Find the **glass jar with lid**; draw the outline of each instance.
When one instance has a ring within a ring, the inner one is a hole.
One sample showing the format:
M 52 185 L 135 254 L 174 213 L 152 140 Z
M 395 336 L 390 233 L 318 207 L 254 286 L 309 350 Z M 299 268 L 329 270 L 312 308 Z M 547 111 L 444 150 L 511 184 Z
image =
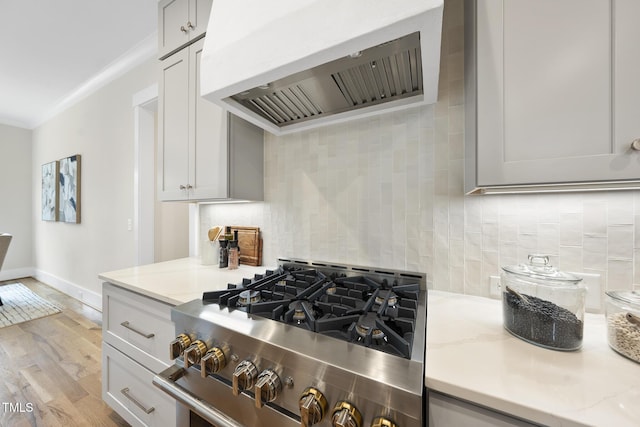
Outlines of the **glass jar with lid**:
M 529 263 L 504 267 L 501 276 L 503 323 L 505 329 L 519 338 L 539 346 L 556 350 L 569 351 L 580 349 L 583 337 L 586 291 L 581 278 L 570 273 L 562 272 L 550 265 L 548 256 L 535 254 L 528 257 Z
M 640 291 L 608 291 L 606 294 L 605 310 L 607 323 L 607 336 L 610 347 L 620 354 L 636 362 L 640 363 Z

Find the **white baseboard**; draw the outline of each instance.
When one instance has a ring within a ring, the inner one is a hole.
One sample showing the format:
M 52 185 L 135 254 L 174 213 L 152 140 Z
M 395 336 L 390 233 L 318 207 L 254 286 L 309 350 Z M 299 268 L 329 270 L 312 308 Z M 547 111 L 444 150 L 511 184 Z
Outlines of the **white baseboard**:
M 87 305 L 101 312 L 102 312 L 102 295 L 98 293 L 94 292 L 76 284 L 41 270 L 35 269 L 32 274 L 29 275 L 71 297 L 78 300 Z
M 32 277 L 34 273 L 34 268 L 30 267 L 15 269 L 7 270 L 0 270 L 0 281 L 5 281 L 14 280 L 26 277 Z

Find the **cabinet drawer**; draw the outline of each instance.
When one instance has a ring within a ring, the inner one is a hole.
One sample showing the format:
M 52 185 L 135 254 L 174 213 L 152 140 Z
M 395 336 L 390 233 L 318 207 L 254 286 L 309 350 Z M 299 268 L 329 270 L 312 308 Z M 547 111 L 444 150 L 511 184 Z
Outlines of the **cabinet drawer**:
M 169 355 L 169 344 L 174 338 L 174 325 L 171 321 L 170 316 L 171 306 L 113 285 L 106 282 L 103 286 L 103 340 L 110 344 L 136 361 L 154 372 L 159 372 L 172 364 Z
M 429 427 L 446 427 L 450 426 L 463 427 L 536 427 L 537 425 L 521 419 L 470 403 L 436 392 L 428 391 L 428 401 Z
M 103 370 L 102 395 L 105 402 L 129 423 L 133 426 L 153 426 L 164 427 L 175 425 L 176 415 L 176 401 L 170 397 L 152 384 L 154 374 L 109 345 L 103 342 L 102 351 Z

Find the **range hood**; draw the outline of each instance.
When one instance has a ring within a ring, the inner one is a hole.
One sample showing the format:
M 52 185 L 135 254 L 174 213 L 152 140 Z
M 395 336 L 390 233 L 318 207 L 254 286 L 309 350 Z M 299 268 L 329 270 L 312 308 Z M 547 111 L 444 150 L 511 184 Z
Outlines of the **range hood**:
M 434 103 L 437 99 L 443 7 L 443 0 L 281 0 L 263 1 L 214 0 L 201 60 L 201 95 L 237 115 L 276 135 L 285 134 L 393 110 Z

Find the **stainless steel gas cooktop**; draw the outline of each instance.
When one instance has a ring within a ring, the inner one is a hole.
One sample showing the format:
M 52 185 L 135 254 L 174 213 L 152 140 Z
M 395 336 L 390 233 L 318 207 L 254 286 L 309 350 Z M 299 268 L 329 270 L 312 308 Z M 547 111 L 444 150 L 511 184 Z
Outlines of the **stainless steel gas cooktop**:
M 238 285 L 232 284 L 225 290 L 205 293 L 202 300 L 206 303 L 215 303 L 340 339 L 410 359 L 420 293 L 420 276 L 407 273 L 391 277 L 383 275 L 372 276 L 368 271 L 353 270 L 349 271 L 342 268 L 321 263 L 285 263 L 275 271 L 268 270 L 262 275 L 249 279 Z M 346 272 L 358 274 L 352 277 Z
M 425 424 L 424 367 L 426 324 L 426 276 L 420 273 L 281 258 L 277 268 L 228 286 L 226 290 L 203 293 L 203 298 L 175 307 L 172 311 L 177 337 L 169 346 L 176 364 L 155 378 L 154 383 L 177 399 L 187 411 L 217 426 L 344 426 L 359 427 L 378 426 L 417 427 Z

